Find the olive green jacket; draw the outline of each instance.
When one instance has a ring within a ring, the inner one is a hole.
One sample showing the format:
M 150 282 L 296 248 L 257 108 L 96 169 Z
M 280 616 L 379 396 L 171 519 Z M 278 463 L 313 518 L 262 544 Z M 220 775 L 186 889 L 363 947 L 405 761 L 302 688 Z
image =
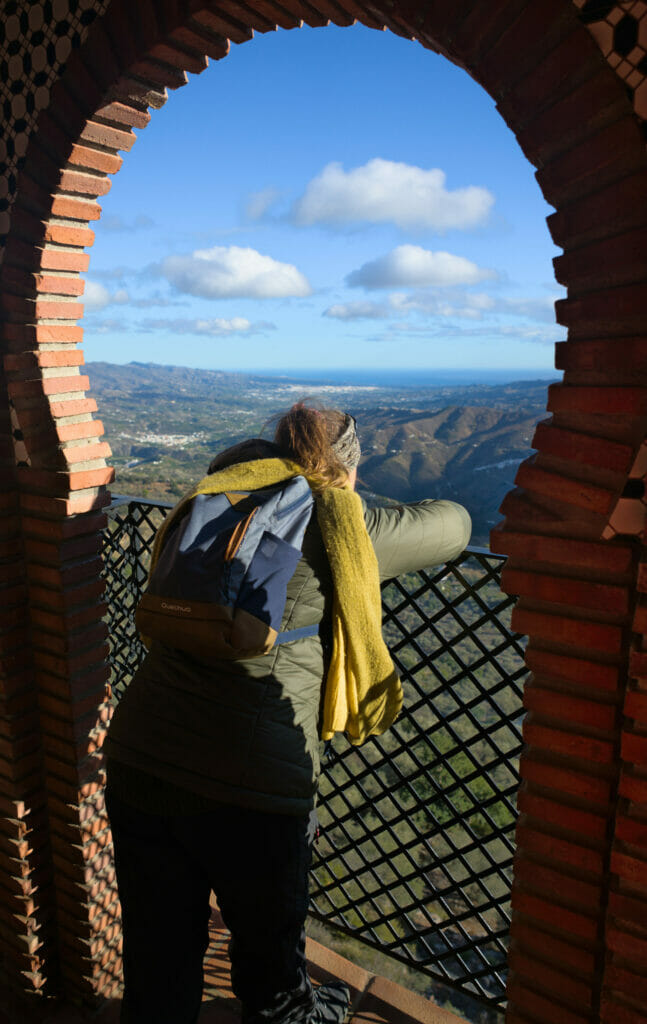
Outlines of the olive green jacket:
M 305 535 L 302 557 L 289 584 L 281 631 L 320 622 L 320 634 L 280 645 L 264 656 L 237 661 L 203 661 L 157 643 L 152 647 L 117 708 L 104 746 L 109 759 L 109 776 L 119 787 L 121 796 L 141 806 L 164 802 L 151 797 L 150 785 L 154 777 L 158 797 L 173 794 L 176 798 L 165 802 L 193 806 L 188 793 L 210 801 L 220 801 L 276 813 L 306 814 L 314 804 L 320 767 L 319 717 L 329 640 L 332 597 L 331 576 L 315 516 Z M 382 580 L 457 557 L 469 541 L 471 522 L 465 508 L 452 502 L 428 500 L 408 505 L 365 510 L 365 522 L 377 555 Z

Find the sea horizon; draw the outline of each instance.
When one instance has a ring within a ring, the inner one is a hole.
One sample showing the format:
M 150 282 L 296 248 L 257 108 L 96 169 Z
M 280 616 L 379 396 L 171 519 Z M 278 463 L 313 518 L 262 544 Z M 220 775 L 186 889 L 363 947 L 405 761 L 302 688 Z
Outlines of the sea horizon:
M 559 379 L 560 373 L 556 370 L 513 368 L 508 369 L 458 368 L 454 369 L 402 368 L 337 368 L 315 369 L 293 368 L 285 369 L 267 368 L 230 371 L 301 383 L 341 385 L 372 386 L 383 388 L 434 388 L 482 386 L 497 386 L 520 382 Z

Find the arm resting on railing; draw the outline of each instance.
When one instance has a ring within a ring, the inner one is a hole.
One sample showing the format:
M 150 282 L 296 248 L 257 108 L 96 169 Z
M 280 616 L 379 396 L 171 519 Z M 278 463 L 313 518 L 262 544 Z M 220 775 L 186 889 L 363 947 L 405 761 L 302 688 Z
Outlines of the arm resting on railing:
M 466 509 L 458 503 L 446 500 L 428 500 L 392 507 L 365 509 L 365 520 L 378 560 L 381 580 L 447 562 L 458 556 L 467 547 L 471 534 L 471 519 Z

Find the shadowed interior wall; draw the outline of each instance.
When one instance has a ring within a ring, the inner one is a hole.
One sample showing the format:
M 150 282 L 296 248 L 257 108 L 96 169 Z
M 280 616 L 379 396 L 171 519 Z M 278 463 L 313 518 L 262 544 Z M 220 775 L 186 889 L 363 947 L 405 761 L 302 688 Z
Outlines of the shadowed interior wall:
M 557 319 L 569 331 L 555 358 L 565 380 L 548 390 L 548 419 L 539 424 L 533 443 L 537 453 L 521 465 L 491 546 L 509 556 L 503 585 L 520 597 L 513 624 L 528 636 L 527 752 L 523 758 L 509 989 L 511 1020 L 574 1023 L 616 1019 L 629 1024 L 645 1021 L 647 948 L 647 661 L 642 638 L 647 629 L 646 576 L 642 559 L 644 504 L 627 482 L 644 476 L 647 409 L 647 161 L 647 4 L 574 0 L 446 0 L 359 4 L 355 0 L 223 1 L 40 0 L 36 3 L 4 3 L 0 80 L 5 126 L 0 183 L 3 369 L 0 384 L 1 441 L 0 642 L 0 949 L 8 979 L 32 991 L 51 986 L 86 1002 L 111 994 L 120 982 L 118 906 L 102 792 L 101 742 L 110 712 L 105 696 L 107 643 L 101 605 L 100 534 L 112 470 L 82 366 L 81 295 L 100 198 L 154 109 L 187 78 L 257 31 L 358 21 L 412 38 L 461 65 L 488 90 L 536 171 L 540 188 L 556 212 L 547 219 L 553 239 L 563 250 L 554 267 L 569 296 L 557 304 Z

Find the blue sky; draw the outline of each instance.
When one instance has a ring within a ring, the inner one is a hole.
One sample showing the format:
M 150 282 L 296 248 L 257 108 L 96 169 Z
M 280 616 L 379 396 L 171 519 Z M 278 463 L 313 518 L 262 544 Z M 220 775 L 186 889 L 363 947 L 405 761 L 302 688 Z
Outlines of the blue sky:
M 554 321 L 553 302 L 564 293 L 554 280 L 551 258 L 557 254 L 544 220 L 551 210 L 542 197 L 531 168 L 487 93 L 462 70 L 415 43 L 359 26 L 343 29 L 332 27 L 258 35 L 173 94 L 136 141 L 104 202 L 86 283 L 85 348 L 87 360 L 143 361 L 219 369 L 310 369 L 326 367 L 512 368 L 547 374 L 553 367 L 553 343 L 564 334 Z

